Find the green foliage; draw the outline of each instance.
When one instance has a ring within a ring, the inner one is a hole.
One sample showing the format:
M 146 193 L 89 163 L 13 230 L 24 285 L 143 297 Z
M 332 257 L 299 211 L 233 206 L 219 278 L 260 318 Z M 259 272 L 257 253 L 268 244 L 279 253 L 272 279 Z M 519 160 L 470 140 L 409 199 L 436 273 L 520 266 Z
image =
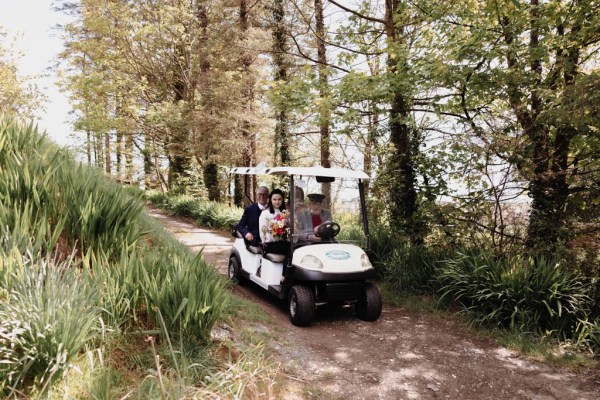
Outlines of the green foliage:
M 180 243 L 173 243 L 154 249 L 144 257 L 144 267 L 141 271 L 141 284 L 147 304 L 148 313 L 153 314 L 160 313 L 165 320 L 168 330 L 183 335 L 192 335 L 208 342 L 212 325 L 220 318 L 223 312 L 227 307 L 227 295 L 225 291 L 226 282 L 224 278 L 218 275 L 215 269 L 206 264 L 200 254 L 193 256 L 187 249 L 183 250 Z
M 43 108 L 44 103 L 47 101 L 47 97 L 41 93 L 40 89 L 34 81 L 38 76 L 23 76 L 19 70 L 19 60 L 22 56 L 18 50 L 17 40 L 13 39 L 10 43 L 6 43 L 5 38 L 7 36 L 2 26 L 0 26 L 0 112 L 10 112 L 15 114 L 22 118 L 34 118 Z
M 0 384 L 2 393 L 44 393 L 67 373 L 84 347 L 97 345 L 101 326 L 104 340 L 145 323 L 144 328 L 162 327 L 163 335 L 183 335 L 204 342 L 208 341 L 211 328 L 226 310 L 228 302 L 224 279 L 199 256 L 193 256 L 187 248 L 174 240 L 142 213 L 142 192 L 117 186 L 98 173 L 75 164 L 68 154 L 46 144 L 34 128 L 5 119 L 0 121 L 0 214 L 0 331 Z M 108 385 L 109 376 L 100 376 L 91 391 L 99 394 L 113 391 Z M 164 316 L 166 324 L 157 318 L 148 320 L 148 316 Z M 142 233 L 153 232 L 141 240 Z
M 99 334 L 99 310 L 96 305 L 97 293 L 95 286 L 90 286 L 78 276 L 77 270 L 69 263 L 54 265 L 48 260 L 31 254 L 23 259 L 12 260 L 12 283 L 8 298 L 0 303 L 0 357 L 3 361 L 0 365 L 0 386 L 5 393 L 13 393 L 23 385 L 36 385 L 43 394 L 51 383 L 62 377 L 70 367 L 70 364 L 84 346 Z
M 98 172 L 82 166 L 75 166 L 66 161 L 65 166 L 57 177 L 57 183 L 61 189 L 60 195 L 67 218 L 65 226 L 65 230 L 69 237 L 76 241 L 83 254 L 88 251 L 101 252 L 110 256 L 119 256 L 122 251 L 131 251 L 135 245 L 141 233 L 137 219 L 143 207 L 143 203 L 139 195 L 134 197 L 129 193 L 116 184 L 107 180 Z
M 118 259 L 113 260 L 105 254 L 96 255 L 90 252 L 83 262 L 83 267 L 92 272 L 86 276 L 89 285 L 97 287 L 99 292 L 97 304 L 101 311 L 102 320 L 108 331 L 121 332 L 134 321 L 138 318 L 137 313 L 142 303 L 142 296 L 143 290 L 141 282 L 142 257 L 138 257 L 138 252 L 135 250 L 129 253 L 123 251 Z
M 166 210 L 176 215 L 194 219 L 198 224 L 219 229 L 229 229 L 230 226 L 237 224 L 242 214 L 243 210 L 238 207 L 233 207 L 225 204 L 195 199 L 191 196 L 182 196 L 165 194 L 152 191 L 147 193 L 146 197 L 153 205 Z
M 557 263 L 542 257 L 536 259 L 517 256 L 504 258 L 496 257 L 486 251 L 473 251 L 469 253 L 460 253 L 454 258 L 445 260 L 437 278 L 442 286 L 439 290 L 442 299 L 447 299 L 461 304 L 475 323 L 490 326 L 497 326 L 514 329 L 521 331 L 550 332 L 561 338 L 571 337 L 578 320 L 586 315 L 591 305 L 588 286 L 581 277 L 565 270 Z
M 360 220 L 355 213 L 345 212 L 336 212 L 336 222 L 340 224 L 341 229 L 339 234 L 335 239 L 341 242 L 352 242 L 356 243 L 360 245 L 365 242 L 365 235 L 363 227 Z
M 441 250 L 437 251 L 427 247 L 413 244 L 408 240 L 400 236 L 389 228 L 384 226 L 377 226 L 372 232 L 372 249 L 376 267 L 379 275 L 390 287 L 402 294 L 429 292 L 438 284 L 432 279 L 438 266 L 437 261 L 443 258 L 445 253 Z
M 89 251 L 119 256 L 122 250 L 131 250 L 140 236 L 139 225 L 135 222 L 143 206 L 140 196 L 128 193 L 120 187 L 104 178 L 100 173 L 75 163 L 68 154 L 47 144 L 46 140 L 31 125 L 25 126 L 7 118 L 2 120 L 0 130 L 3 134 L 0 144 L 0 215 L 12 236 L 20 232 L 23 237 L 37 238 L 38 246 L 45 246 L 47 251 L 54 247 L 61 233 L 77 244 L 81 253 Z
M 600 354 L 600 318 L 595 318 L 597 319 L 591 321 L 586 318 L 579 321 L 578 325 L 576 329 L 576 337 L 578 343 L 582 343 L 588 346 L 592 352 L 596 354 Z

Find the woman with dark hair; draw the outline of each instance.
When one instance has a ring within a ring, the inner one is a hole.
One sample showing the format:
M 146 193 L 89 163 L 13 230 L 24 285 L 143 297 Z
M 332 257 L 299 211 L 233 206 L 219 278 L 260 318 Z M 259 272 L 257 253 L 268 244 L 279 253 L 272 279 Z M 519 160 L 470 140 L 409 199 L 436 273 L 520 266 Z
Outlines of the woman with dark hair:
M 274 189 L 270 194 L 267 208 L 261 214 L 259 220 L 259 232 L 262 243 L 265 244 L 265 251 L 275 253 L 286 254 L 289 249 L 288 237 L 289 229 L 289 222 L 284 197 L 284 193 L 279 189 Z

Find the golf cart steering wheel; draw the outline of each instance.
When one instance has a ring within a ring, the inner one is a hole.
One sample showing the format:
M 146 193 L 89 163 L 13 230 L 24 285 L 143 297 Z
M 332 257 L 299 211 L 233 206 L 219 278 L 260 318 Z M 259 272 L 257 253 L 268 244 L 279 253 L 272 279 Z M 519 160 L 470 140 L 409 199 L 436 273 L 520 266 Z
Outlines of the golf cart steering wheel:
M 340 231 L 340 226 L 338 223 L 331 221 L 325 221 L 317 227 L 315 235 L 323 239 L 330 239 L 335 237 Z

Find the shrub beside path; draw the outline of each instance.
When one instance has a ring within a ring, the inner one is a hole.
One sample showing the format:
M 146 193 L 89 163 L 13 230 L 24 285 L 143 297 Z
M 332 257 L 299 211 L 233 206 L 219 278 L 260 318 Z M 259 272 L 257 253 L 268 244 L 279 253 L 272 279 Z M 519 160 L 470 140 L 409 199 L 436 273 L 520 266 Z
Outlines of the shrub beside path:
M 259 304 L 270 317 L 267 323 L 253 323 L 247 328 L 264 337 L 264 341 L 281 364 L 284 380 L 281 398 L 312 399 L 521 399 L 539 400 L 562 399 L 594 400 L 600 399 L 600 370 L 569 371 L 527 358 L 496 344 L 491 340 L 469 334 L 454 321 L 385 305 L 380 319 L 373 323 L 357 320 L 351 308 L 327 307 L 317 310 L 314 324 L 307 328 L 294 327 L 288 320 L 285 304 L 251 284 L 235 286 L 235 293 Z M 168 216 L 156 210 L 149 210 L 150 214 L 161 221 L 173 235 L 196 251 L 203 247 L 203 253 L 207 261 L 226 274 L 227 261 L 232 239 L 227 235 Z M 237 332 L 227 332 L 234 338 Z

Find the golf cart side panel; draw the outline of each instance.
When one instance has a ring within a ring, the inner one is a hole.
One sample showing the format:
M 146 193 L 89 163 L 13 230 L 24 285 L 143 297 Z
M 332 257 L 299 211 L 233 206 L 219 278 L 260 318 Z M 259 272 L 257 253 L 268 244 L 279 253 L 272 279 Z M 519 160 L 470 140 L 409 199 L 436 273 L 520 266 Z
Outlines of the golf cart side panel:
M 257 269 L 260 265 L 261 259 L 261 255 L 256 254 L 249 252 L 246 248 L 243 239 L 237 239 L 234 243 L 232 249 L 232 253 L 237 259 L 241 268 L 240 271 L 246 279 L 250 274 L 256 274 Z

